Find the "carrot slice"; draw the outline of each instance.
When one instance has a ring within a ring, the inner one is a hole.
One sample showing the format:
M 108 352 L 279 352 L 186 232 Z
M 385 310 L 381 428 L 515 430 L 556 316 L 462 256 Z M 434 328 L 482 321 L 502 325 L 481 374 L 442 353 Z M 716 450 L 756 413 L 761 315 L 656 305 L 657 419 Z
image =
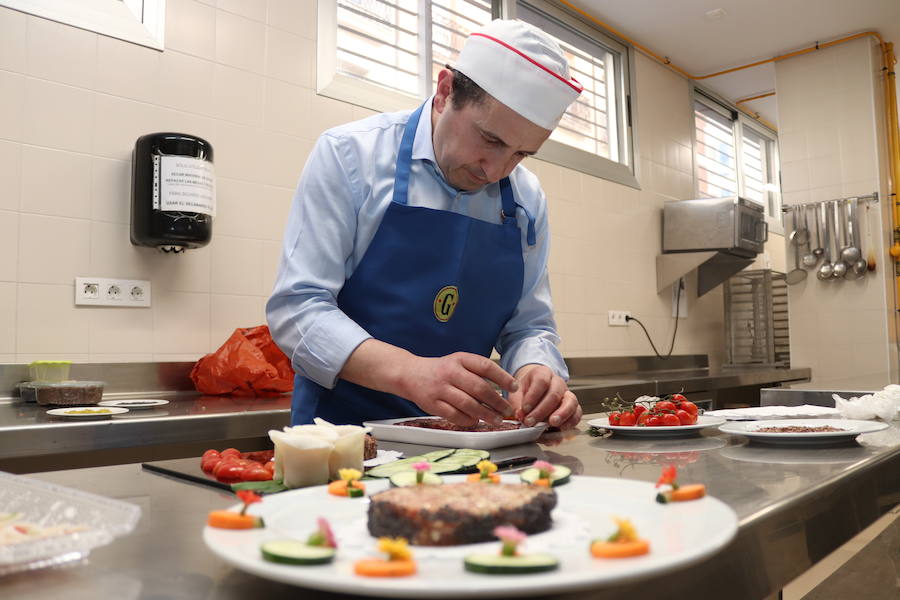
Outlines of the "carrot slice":
M 472 482 L 476 482 L 483 481 L 480 473 L 469 474 L 466 481 Z M 492 483 L 500 483 L 501 479 L 500 475 L 494 473 L 489 475 L 489 481 Z
M 348 496 L 348 482 L 345 480 L 337 480 L 330 483 L 327 488 L 328 492 L 333 495 L 344 497 Z M 364 491 L 366 486 L 359 481 L 355 481 L 353 485 L 354 488 Z
M 412 560 L 394 560 L 374 559 L 363 559 L 356 562 L 354 566 L 355 574 L 370 577 L 396 577 L 407 576 L 415 574 L 417 570 L 416 562 Z
M 534 485 L 549 488 L 551 487 L 551 480 L 548 478 L 541 478 L 534 481 Z
M 217 510 L 209 512 L 207 524 L 212 527 L 227 529 L 248 529 L 262 527 L 261 519 L 257 516 L 229 511 L 223 510 Z
M 686 501 L 699 499 L 705 496 L 705 484 L 690 484 L 681 486 L 677 489 L 671 491 L 669 497 L 671 501 Z
M 592 556 L 599 558 L 621 558 L 637 556 L 649 553 L 649 543 L 647 540 L 639 539 L 634 541 L 620 542 L 612 542 L 596 541 L 591 544 L 590 549 Z

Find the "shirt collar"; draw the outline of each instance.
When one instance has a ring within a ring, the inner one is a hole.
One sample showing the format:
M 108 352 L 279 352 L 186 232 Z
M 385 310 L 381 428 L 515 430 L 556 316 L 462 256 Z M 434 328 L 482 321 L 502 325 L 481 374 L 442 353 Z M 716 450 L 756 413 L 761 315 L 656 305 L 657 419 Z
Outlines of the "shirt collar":
M 416 160 L 426 160 L 437 166 L 437 162 L 434 152 L 432 137 L 432 130 L 431 117 L 433 96 L 424 102 L 421 115 L 418 123 L 411 153 L 411 159 Z

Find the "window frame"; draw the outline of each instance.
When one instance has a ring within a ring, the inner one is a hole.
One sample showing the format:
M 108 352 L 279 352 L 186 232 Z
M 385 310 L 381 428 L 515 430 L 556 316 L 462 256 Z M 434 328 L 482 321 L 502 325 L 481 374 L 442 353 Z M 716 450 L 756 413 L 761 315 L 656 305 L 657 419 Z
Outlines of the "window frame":
M 774 184 L 777 188 L 774 201 L 774 209 L 777 214 L 772 215 L 767 202 L 762 203 L 765 213 L 765 218 L 770 232 L 784 235 L 780 166 L 779 143 L 777 132 L 770 129 L 739 110 L 734 104 L 715 93 L 694 83 L 690 91 L 693 175 L 693 189 L 695 197 L 701 197 L 699 190 L 699 166 L 697 158 L 697 134 L 696 119 L 694 115 L 694 103 L 699 102 L 731 119 L 733 136 L 735 141 L 734 149 L 736 158 L 737 195 L 745 197 L 744 179 L 743 148 L 744 128 L 749 128 L 753 133 L 767 140 L 767 150 L 771 150 L 772 157 Z
M 165 49 L 165 18 L 166 0 L 141 0 L 143 16 L 139 18 L 135 12 L 136 2 L 128 0 L 93 0 L 93 7 L 87 7 L 81 2 L 60 2 L 56 0 L 0 0 L 0 5 L 18 11 L 161 51 Z
M 621 163 L 553 140 L 547 140 L 534 158 L 639 189 L 637 166 L 638 147 L 635 132 L 637 127 L 632 96 L 635 88 L 634 51 L 630 45 L 599 30 L 576 15 L 542 0 L 491 0 L 492 18 L 516 18 L 519 8 L 524 5 L 523 12 L 533 12 L 562 26 L 572 28 L 597 44 L 608 48 L 618 56 L 615 67 L 617 100 L 616 105 L 619 109 L 616 115 Z M 318 0 L 316 90 L 318 94 L 380 112 L 387 112 L 414 108 L 423 100 L 371 84 L 336 72 L 337 54 L 337 0 Z M 420 36 L 419 45 L 420 66 L 426 65 L 422 73 L 431 73 L 431 38 L 430 28 L 426 35 Z M 419 14 L 430 18 L 430 1 L 419 0 Z M 420 93 L 424 98 L 431 84 L 430 77 L 420 77 Z

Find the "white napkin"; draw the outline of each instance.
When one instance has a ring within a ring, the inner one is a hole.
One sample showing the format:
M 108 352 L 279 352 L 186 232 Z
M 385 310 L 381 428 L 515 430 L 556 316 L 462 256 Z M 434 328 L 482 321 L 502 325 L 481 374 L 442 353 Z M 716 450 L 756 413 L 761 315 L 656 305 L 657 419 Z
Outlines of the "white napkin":
M 879 391 L 871 394 L 845 399 L 837 394 L 832 394 L 838 410 L 843 417 L 850 419 L 861 419 L 866 420 L 879 418 L 888 423 L 900 416 L 900 385 L 891 384 Z

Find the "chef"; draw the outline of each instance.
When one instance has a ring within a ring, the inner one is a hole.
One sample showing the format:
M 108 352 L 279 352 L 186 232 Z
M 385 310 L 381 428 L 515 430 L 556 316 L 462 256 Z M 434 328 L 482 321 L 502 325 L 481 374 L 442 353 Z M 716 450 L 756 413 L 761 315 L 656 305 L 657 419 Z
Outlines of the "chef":
M 470 35 L 455 66 L 439 72 L 435 94 L 413 111 L 377 115 L 325 131 L 312 150 L 295 193 L 286 229 L 277 282 L 267 305 L 267 319 L 275 341 L 290 358 L 297 372 L 292 403 L 292 424 L 309 423 L 316 415 L 336 424 L 431 414 L 462 425 L 516 418 L 528 425 L 543 421 L 560 428 L 575 427 L 583 412 L 566 385 L 567 369 L 557 346 L 559 340 L 553 318 L 547 267 L 549 247 L 546 199 L 535 176 L 519 164 L 524 158 L 535 154 L 581 91 L 558 44 L 541 30 L 519 21 L 496 20 Z M 501 357 L 499 366 L 489 358 L 495 348 Z

